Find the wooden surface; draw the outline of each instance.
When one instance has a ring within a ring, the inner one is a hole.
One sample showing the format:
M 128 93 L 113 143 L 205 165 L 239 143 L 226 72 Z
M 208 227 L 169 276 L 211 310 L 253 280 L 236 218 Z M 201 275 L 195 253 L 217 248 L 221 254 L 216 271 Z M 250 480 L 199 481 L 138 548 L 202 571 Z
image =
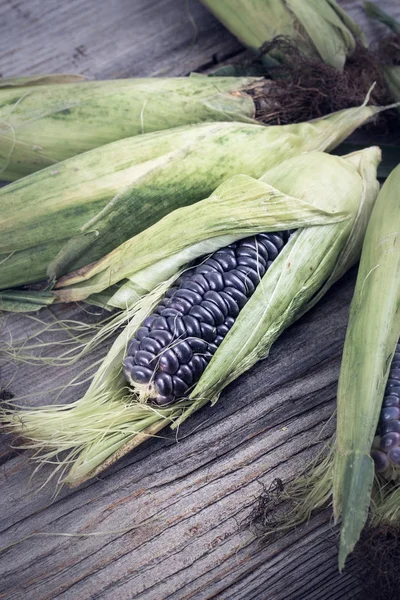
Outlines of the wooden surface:
M 305 526 L 268 544 L 261 544 L 247 522 L 264 486 L 268 488 L 276 477 L 288 482 L 315 453 L 315 443 L 328 439 L 334 427 L 332 415 L 346 322 L 355 276 L 354 270 L 310 313 L 293 326 L 276 343 L 269 359 L 259 364 L 225 391 L 216 407 L 203 409 L 182 426 L 177 437 L 167 432 L 159 439 L 151 440 L 113 466 L 102 477 L 74 490 L 65 489 L 54 499 L 52 483 L 40 490 L 52 467 L 44 467 L 30 482 L 33 466 L 26 454 L 10 450 L 8 437 L 0 438 L 1 487 L 0 545 L 0 599 L 142 599 L 317 600 L 341 600 L 366 597 L 359 584 L 360 568 L 352 558 L 344 575 L 337 574 L 337 530 L 332 524 L 329 509 L 319 514 Z M 144 76 L 158 73 L 173 75 L 208 69 L 215 63 L 243 53 L 239 44 L 196 0 L 116 0 L 112 1 L 0 0 L 0 72 L 5 76 L 50 72 L 74 72 L 96 77 Z M 1 385 L 32 404 L 44 404 L 54 400 L 54 388 L 68 382 L 78 369 L 12 364 L 3 351 L 0 367 Z M 11 316 L 0 321 L 1 352 L 39 327 L 27 316 Z M 46 310 L 39 316 L 47 322 L 56 317 L 88 318 L 82 306 Z M 356 18 L 362 17 L 361 2 L 342 2 Z M 85 385 L 66 391 L 65 402 L 77 397 Z M 400 12 L 397 1 L 386 1 L 380 5 Z M 93 362 L 93 355 L 79 363 L 79 370 Z M 371 28 L 371 37 L 379 33 L 379 28 Z

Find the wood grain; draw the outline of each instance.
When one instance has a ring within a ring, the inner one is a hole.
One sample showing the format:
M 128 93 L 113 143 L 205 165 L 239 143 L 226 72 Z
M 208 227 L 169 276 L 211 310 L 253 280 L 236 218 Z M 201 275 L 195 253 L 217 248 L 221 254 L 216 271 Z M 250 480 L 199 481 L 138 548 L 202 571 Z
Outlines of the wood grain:
M 167 430 L 158 438 L 150 440 L 109 469 L 102 477 L 73 490 L 63 489 L 55 499 L 52 483 L 40 489 L 52 470 L 47 465 L 30 480 L 34 468 L 27 454 L 10 449 L 8 436 L 0 438 L 0 476 L 3 485 L 0 519 L 0 599 L 137 599 L 344 600 L 364 596 L 359 582 L 362 568 L 351 559 L 344 575 L 337 573 L 337 529 L 332 525 L 330 509 L 319 513 L 306 526 L 263 544 L 249 525 L 249 516 L 262 492 L 277 476 L 287 484 L 316 453 L 316 443 L 325 444 L 334 429 L 333 415 L 341 352 L 355 276 L 354 270 L 335 286 L 327 298 L 279 338 L 268 360 L 261 362 L 227 389 L 215 407 L 205 407 L 183 425 L 176 436 Z M 181 0 L 116 0 L 112 1 L 0 0 L 0 70 L 3 76 L 49 72 L 73 72 L 95 77 L 147 76 L 162 71 L 166 76 L 207 69 L 214 63 L 243 52 L 239 44 L 198 2 Z M 76 366 L 62 367 L 12 364 L 2 350 L 34 333 L 41 326 L 25 316 L 8 316 L 0 322 L 0 383 L 29 404 L 42 404 L 54 401 L 54 388 L 62 386 L 107 351 L 105 345 Z M 44 310 L 39 316 L 47 323 L 57 318 L 97 320 L 80 306 Z M 361 2 L 348 0 L 342 3 L 358 19 L 361 15 Z M 67 403 L 84 391 L 85 384 L 66 390 L 63 398 Z M 393 1 L 382 2 L 383 7 L 399 9 Z M 375 38 L 380 32 L 372 27 L 370 35 Z
M 12 458 L 3 465 L 3 509 L 0 521 L 0 547 L 23 540 L 3 553 L 1 590 L 10 598 L 55 598 L 221 598 L 328 598 L 327 580 L 337 581 L 335 533 L 330 523 L 330 512 L 319 515 L 307 526 L 267 545 L 261 545 L 245 522 L 265 484 L 268 488 L 277 476 L 286 482 L 315 454 L 314 442 L 329 439 L 334 423 L 324 426 L 333 412 L 336 384 L 349 302 L 354 280 L 354 272 L 339 284 L 319 306 L 285 333 L 275 346 L 269 359 L 259 364 L 227 390 L 214 408 L 207 407 L 194 416 L 179 430 L 177 444 L 174 434 L 149 441 L 114 466 L 99 480 L 89 482 L 78 490 L 65 490 L 52 502 L 52 485 L 35 492 L 51 471 L 50 466 L 39 472 L 32 485 L 27 484 L 33 468 L 24 454 Z M 10 386 L 17 395 L 26 392 L 27 380 L 41 395 L 41 401 L 51 401 L 51 394 L 45 390 L 69 380 L 75 368 L 33 367 L 24 365 Z M 340 594 L 347 586 L 354 594 L 353 574 L 343 576 L 333 598 L 346 598 Z M 8 325 L 21 335 L 26 328 L 13 316 Z M 57 533 L 104 533 L 88 537 L 61 537 Z M 56 535 L 28 537 L 33 531 Z M 11 367 L 5 367 L 3 377 L 11 376 Z M 82 317 L 77 308 L 74 316 Z
M 201 66 L 241 51 L 241 46 L 200 3 L 189 0 L 105 0 L 101 2 L 76 0 L 66 2 L 34 0 L 0 0 L 0 72 L 4 76 L 50 72 L 72 72 L 98 78 L 108 78 L 146 76 L 162 73 L 169 76 L 184 74 Z

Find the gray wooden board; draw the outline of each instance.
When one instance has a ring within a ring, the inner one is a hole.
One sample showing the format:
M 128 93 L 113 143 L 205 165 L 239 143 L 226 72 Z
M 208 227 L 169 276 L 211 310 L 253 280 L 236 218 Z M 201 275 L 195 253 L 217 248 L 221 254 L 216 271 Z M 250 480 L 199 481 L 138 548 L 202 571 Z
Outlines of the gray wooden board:
M 181 427 L 177 436 L 165 430 L 159 438 L 148 441 L 98 478 L 74 490 L 63 489 L 54 499 L 52 483 L 39 490 L 52 470 L 46 466 L 30 480 L 34 468 L 27 454 L 10 449 L 8 436 L 0 438 L 2 494 L 0 525 L 0 598 L 14 599 L 77 598 L 203 599 L 212 598 L 247 600 L 342 600 L 363 597 L 359 582 L 362 568 L 352 558 L 344 574 L 337 574 L 337 533 L 330 510 L 323 511 L 302 527 L 268 543 L 261 543 L 247 522 L 260 494 L 278 477 L 289 482 L 316 453 L 317 443 L 324 444 L 332 434 L 337 380 L 348 310 L 355 279 L 355 270 L 335 286 L 326 299 L 279 338 L 268 360 L 261 362 L 227 389 L 216 406 L 203 408 Z M 118 0 L 110 1 L 0 0 L 0 72 L 5 76 L 50 72 L 73 72 L 95 77 L 147 76 L 156 73 L 175 76 L 194 70 L 208 70 L 212 64 L 242 53 L 239 43 L 195 0 Z M 1 364 L 1 383 L 27 403 L 42 404 L 54 401 L 54 388 L 63 385 L 107 350 L 105 345 L 73 367 L 17 365 L 4 358 Z M 39 325 L 26 316 L 9 316 L 0 321 L 1 349 L 36 332 Z M 48 323 L 56 317 L 95 321 L 81 306 L 45 310 L 38 316 Z M 362 20 L 361 2 L 343 1 L 343 5 L 357 18 Z M 74 399 L 84 390 L 85 384 L 66 390 L 64 402 Z M 400 18 L 398 2 L 388 0 L 380 3 Z M 382 30 L 370 26 L 368 35 L 373 39 Z

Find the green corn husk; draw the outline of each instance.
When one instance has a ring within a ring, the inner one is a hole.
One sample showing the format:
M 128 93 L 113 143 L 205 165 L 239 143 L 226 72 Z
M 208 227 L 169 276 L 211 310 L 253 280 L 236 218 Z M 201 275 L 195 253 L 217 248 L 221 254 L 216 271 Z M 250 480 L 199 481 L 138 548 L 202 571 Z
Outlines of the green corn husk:
M 352 54 L 356 46 L 357 40 L 366 45 L 365 37 L 361 29 L 339 5 L 333 0 L 264 0 L 200 0 L 244 45 L 259 53 L 264 43 L 269 41 L 278 36 L 288 36 L 294 40 L 301 53 L 314 58 L 319 58 L 327 64 L 342 70 L 347 56 Z M 271 57 L 266 57 L 267 67 L 271 62 Z M 272 55 L 273 59 L 279 60 L 279 55 Z
M 279 524 L 278 529 L 286 530 L 305 522 L 314 510 L 327 505 L 333 499 L 335 521 L 342 519 L 339 552 L 339 569 L 343 570 L 347 557 L 352 551 L 369 516 L 372 527 L 380 525 L 400 525 L 400 487 L 398 483 L 385 481 L 382 476 L 375 476 L 374 465 L 370 452 L 376 432 L 386 384 L 393 356 L 400 333 L 400 165 L 387 179 L 377 198 L 366 232 L 354 295 L 351 305 L 339 379 L 338 394 L 337 438 L 326 457 L 304 473 L 287 491 L 287 496 L 295 506 Z
M 339 564 L 342 569 L 347 556 L 353 550 L 367 519 L 374 477 L 374 464 L 369 454 L 376 431 L 387 379 L 396 344 L 400 335 L 400 167 L 399 165 L 387 179 L 379 195 L 370 220 L 365 238 L 357 281 L 351 308 L 343 355 L 338 391 L 337 447 L 333 480 L 333 495 L 335 518 L 342 517 Z M 375 498 L 373 512 L 381 503 Z M 396 518 L 400 517 L 400 505 L 398 505 Z M 377 479 L 375 484 L 380 487 Z
M 294 155 L 313 150 L 331 150 L 360 125 L 382 109 L 376 107 L 362 106 L 345 110 L 314 121 L 291 125 L 266 127 L 259 125 L 232 123 L 202 124 L 120 140 L 49 167 L 0 189 L 0 290 L 57 277 L 73 269 L 97 260 L 129 238 L 148 227 L 176 208 L 194 203 L 210 194 L 220 183 L 239 172 L 258 178 L 267 169 Z M 7 301 L 3 298 L 2 307 L 7 310 Z
M 175 273 L 128 309 L 130 320 L 118 337 L 96 374 L 85 396 L 71 405 L 18 410 L 2 408 L 0 418 L 10 431 L 23 437 L 23 447 L 34 449 L 38 461 L 57 461 L 60 480 L 73 486 L 99 473 L 123 455 L 168 425 L 176 428 L 195 411 L 210 401 L 213 405 L 226 385 L 268 354 L 272 344 L 287 326 L 312 307 L 329 288 L 358 258 L 367 221 L 378 191 L 376 171 L 380 158 L 379 148 L 370 148 L 343 158 L 316 152 L 295 157 L 271 169 L 259 181 L 243 176 L 234 177 L 216 190 L 212 197 L 197 205 L 197 222 L 203 229 L 204 243 L 226 244 L 227 240 L 262 231 L 276 231 L 288 228 L 296 231 L 264 277 L 212 359 L 189 398 L 165 408 L 156 408 L 141 402 L 127 386 L 122 373 L 122 363 L 129 340 L 180 272 L 177 263 Z M 175 238 L 182 234 L 179 219 L 173 220 L 170 215 L 154 227 L 168 246 L 165 255 L 176 255 Z M 159 256 L 154 253 L 158 242 L 149 234 L 146 251 L 152 252 L 156 273 Z M 214 229 L 219 205 L 223 206 L 218 230 Z M 185 248 L 189 260 L 193 258 L 193 245 Z M 176 228 L 176 236 L 170 234 L 171 228 Z M 60 451 L 65 451 L 65 459 L 59 457 Z M 210 221 L 208 229 L 201 220 Z M 215 211 L 209 211 L 211 202 Z
M 81 81 L 80 77 L 66 76 L 47 76 L 32 78 L 5 79 L 0 81 L 0 180 L 12 181 L 68 158 L 117 140 L 137 135 L 201 122 L 230 121 L 255 122 L 256 108 L 248 90 L 266 85 L 263 80 L 246 77 L 237 78 L 225 77 L 208 78 L 199 74 L 189 77 L 133 79 L 98 81 Z

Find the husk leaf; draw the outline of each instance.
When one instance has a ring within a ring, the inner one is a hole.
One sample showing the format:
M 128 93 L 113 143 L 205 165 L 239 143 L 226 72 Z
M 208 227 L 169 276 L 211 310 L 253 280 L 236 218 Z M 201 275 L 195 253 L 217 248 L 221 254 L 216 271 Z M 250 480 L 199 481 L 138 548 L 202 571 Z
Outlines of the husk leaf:
M 229 121 L 255 122 L 255 104 L 245 90 L 258 80 L 254 78 L 209 78 L 205 76 L 178 78 L 157 78 L 92 81 L 80 81 L 80 77 L 56 76 L 32 78 L 19 78 L 4 82 L 0 89 L 0 179 L 13 181 L 38 170 L 86 151 L 123 138 L 200 122 Z
M 152 226 L 129 240 L 99 261 L 66 276 L 58 280 L 56 294 L 59 301 L 64 302 L 83 300 L 92 293 L 97 293 L 126 278 L 133 280 L 135 274 L 154 265 L 158 271 L 160 261 L 165 264 L 166 260 L 173 258 L 169 267 L 173 272 L 192 259 L 204 254 L 203 240 L 207 240 L 209 250 L 213 251 L 250 233 L 298 228 L 305 222 L 308 226 L 342 221 L 348 219 L 348 210 L 335 210 L 334 206 L 326 210 L 295 197 L 288 196 L 268 184 L 245 175 L 237 175 L 223 184 L 207 199 L 185 208 L 174 211 Z M 304 162 L 320 161 L 325 157 L 318 152 L 310 158 L 305 158 Z M 215 244 L 211 245 L 209 240 L 215 236 Z M 188 223 L 196 223 L 196 227 L 188 227 Z
M 127 282 L 113 295 L 109 298 L 108 303 L 110 307 L 124 308 L 143 293 L 152 289 L 163 280 L 163 272 L 168 276 L 186 262 L 230 243 L 238 238 L 226 236 L 218 238 L 204 240 L 164 259 L 130 275 Z M 352 233 L 340 259 L 326 284 L 328 287 L 341 277 L 348 268 L 358 260 L 362 241 L 362 235 L 365 230 L 370 209 L 379 190 L 379 184 L 376 180 L 376 168 L 380 158 L 380 153 L 373 147 L 359 152 L 354 152 L 346 156 L 346 160 L 355 164 L 362 177 L 363 191 L 359 206 L 358 217 L 355 222 Z M 284 201 L 288 209 L 293 204 L 300 219 L 310 225 L 319 223 L 320 208 L 302 203 L 301 197 L 294 198 L 289 196 Z M 266 177 L 271 180 L 272 172 L 268 172 L 259 182 L 249 182 L 248 190 L 243 189 L 243 198 L 249 197 L 252 191 L 262 194 L 268 192 L 268 185 L 262 190 L 261 181 Z M 227 192 L 229 197 L 230 183 L 225 186 L 221 186 L 216 194 L 219 198 Z M 325 294 L 326 290 L 324 286 L 314 298 L 315 304 Z M 235 197 L 234 186 L 232 186 L 232 198 Z M 302 190 L 303 198 L 307 197 L 306 191 Z M 276 182 L 282 187 L 282 178 Z M 209 200 L 214 199 L 214 193 Z M 339 212 L 335 215 L 339 219 Z M 277 172 L 281 174 L 278 167 Z
M 319 0 L 309 0 L 305 3 L 301 0 L 287 0 L 288 5 L 307 33 L 320 58 L 327 64 L 339 69 L 343 69 L 347 56 L 352 54 L 355 48 L 357 39 L 366 45 L 366 39 L 362 30 L 338 4 L 335 0 L 328 0 L 324 3 Z
M 99 259 L 129 238 L 142 231 L 176 208 L 194 203 L 206 197 L 223 181 L 238 173 L 259 177 L 268 169 L 297 154 L 315 150 L 330 150 L 340 143 L 356 128 L 382 109 L 363 106 L 342 111 L 314 121 L 280 127 L 230 123 L 202 124 L 120 140 L 57 164 L 0 189 L 2 212 L 0 216 L 0 290 L 62 275 L 70 270 Z
M 55 295 L 51 292 L 39 291 L 30 292 L 29 290 L 6 290 L 0 293 L 0 311 L 21 312 L 30 312 L 53 304 L 56 299 Z

